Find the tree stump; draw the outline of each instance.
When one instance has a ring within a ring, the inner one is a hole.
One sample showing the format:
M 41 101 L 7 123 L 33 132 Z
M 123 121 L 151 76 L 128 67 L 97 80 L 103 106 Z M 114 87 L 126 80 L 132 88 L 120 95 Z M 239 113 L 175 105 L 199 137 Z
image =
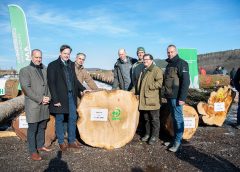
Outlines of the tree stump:
M 110 149 L 119 148 L 125 145 L 132 140 L 136 131 L 138 124 L 139 117 L 138 106 L 138 100 L 134 94 L 130 92 L 121 90 L 112 90 L 108 91 L 104 90 L 106 91 L 102 91 L 87 93 L 83 96 L 77 110 L 80 117 L 77 124 L 81 139 L 87 144 L 91 146 L 96 147 Z
M 50 146 L 55 139 L 56 138 L 55 131 L 55 118 L 51 115 L 50 114 L 50 119 L 47 124 L 47 126 L 45 132 L 45 145 L 46 147 Z M 20 117 L 25 117 L 25 113 L 26 112 L 22 113 L 12 121 L 12 127 L 14 131 L 19 138 L 24 141 L 27 141 L 27 128 L 20 128 Z
M 203 102 L 199 102 L 197 106 L 198 113 L 201 115 L 201 119 L 204 124 L 211 125 L 222 126 L 227 116 L 227 114 L 231 106 L 233 100 L 236 94 L 235 92 L 231 90 L 230 86 L 225 86 L 220 88 L 215 92 L 214 90 L 212 93 L 211 93 L 207 103 Z
M 191 138 L 192 138 L 198 127 L 198 125 L 199 119 L 198 114 L 194 108 L 188 105 L 183 105 L 183 113 L 185 126 L 184 127 L 183 139 L 187 140 Z M 173 120 L 171 116 L 171 114 L 169 106 L 165 103 L 161 105 L 160 113 L 160 117 L 161 127 L 162 128 L 171 136 L 174 136 L 174 133 Z

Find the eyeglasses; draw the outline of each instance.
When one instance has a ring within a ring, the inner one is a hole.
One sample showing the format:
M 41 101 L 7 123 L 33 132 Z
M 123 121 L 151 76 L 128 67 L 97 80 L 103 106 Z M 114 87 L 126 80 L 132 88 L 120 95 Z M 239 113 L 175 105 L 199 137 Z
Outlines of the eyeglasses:
M 143 59 L 145 61 L 150 60 L 152 59 Z

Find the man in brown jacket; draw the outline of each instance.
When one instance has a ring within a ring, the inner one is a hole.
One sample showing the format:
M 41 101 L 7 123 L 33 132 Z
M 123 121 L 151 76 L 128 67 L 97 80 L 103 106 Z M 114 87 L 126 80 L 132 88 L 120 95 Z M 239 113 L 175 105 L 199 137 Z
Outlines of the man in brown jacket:
M 84 67 L 83 65 L 86 58 L 86 55 L 83 53 L 79 53 L 76 55 L 75 66 L 75 70 L 77 77 L 77 78 L 82 85 L 84 81 L 85 81 L 89 88 L 93 90 L 97 90 L 99 89 L 96 84 L 87 71 Z
M 145 135 L 141 140 L 146 142 L 147 140 L 150 145 L 154 144 L 157 140 L 159 135 L 160 125 L 159 115 L 160 103 L 160 90 L 162 86 L 163 79 L 163 75 L 162 70 L 153 63 L 153 59 L 152 55 L 148 54 L 145 54 L 143 58 L 144 68 L 140 75 L 136 91 L 136 94 L 139 95 L 139 109 L 140 113 L 144 116 L 145 122 L 145 127 L 146 131 Z

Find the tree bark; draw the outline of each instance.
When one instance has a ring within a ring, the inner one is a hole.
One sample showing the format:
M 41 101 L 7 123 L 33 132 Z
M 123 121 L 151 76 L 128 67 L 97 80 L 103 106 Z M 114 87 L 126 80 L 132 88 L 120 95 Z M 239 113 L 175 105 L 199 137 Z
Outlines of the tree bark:
M 0 110 L 1 108 L 0 115 L 0 123 L 1 123 L 8 118 L 14 117 L 15 115 L 20 113 L 24 108 L 24 96 L 22 95 L 20 96 L 19 96 L 15 98 L 0 103 Z

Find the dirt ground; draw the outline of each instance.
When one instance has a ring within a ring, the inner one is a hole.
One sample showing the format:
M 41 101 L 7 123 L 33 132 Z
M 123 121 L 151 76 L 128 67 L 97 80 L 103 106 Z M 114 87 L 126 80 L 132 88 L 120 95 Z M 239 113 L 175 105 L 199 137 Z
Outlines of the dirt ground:
M 177 153 L 170 153 L 162 144 L 162 140 L 159 140 L 155 145 L 151 146 L 140 141 L 140 136 L 136 134 L 133 140 L 125 146 L 121 148 L 113 150 L 106 150 L 98 148 L 94 148 L 83 144 L 80 150 L 69 150 L 66 152 L 60 152 L 56 141 L 52 146 L 53 151 L 49 153 L 41 153 L 43 160 L 39 162 L 36 162 L 29 159 L 29 155 L 27 149 L 27 144 L 19 139 L 18 137 L 10 137 L 0 138 L 0 172 L 16 172 L 21 171 L 26 172 L 31 171 L 38 172 L 47 171 L 45 172 L 86 171 L 86 172 L 93 171 L 125 171 L 140 172 L 144 171 L 148 172 L 175 171 L 204 171 L 211 172 L 215 171 L 219 172 L 234 171 L 240 171 L 240 130 L 234 128 L 234 124 L 236 121 L 236 104 L 232 108 L 229 116 L 222 127 L 200 126 L 192 139 L 183 143 L 180 149 Z

